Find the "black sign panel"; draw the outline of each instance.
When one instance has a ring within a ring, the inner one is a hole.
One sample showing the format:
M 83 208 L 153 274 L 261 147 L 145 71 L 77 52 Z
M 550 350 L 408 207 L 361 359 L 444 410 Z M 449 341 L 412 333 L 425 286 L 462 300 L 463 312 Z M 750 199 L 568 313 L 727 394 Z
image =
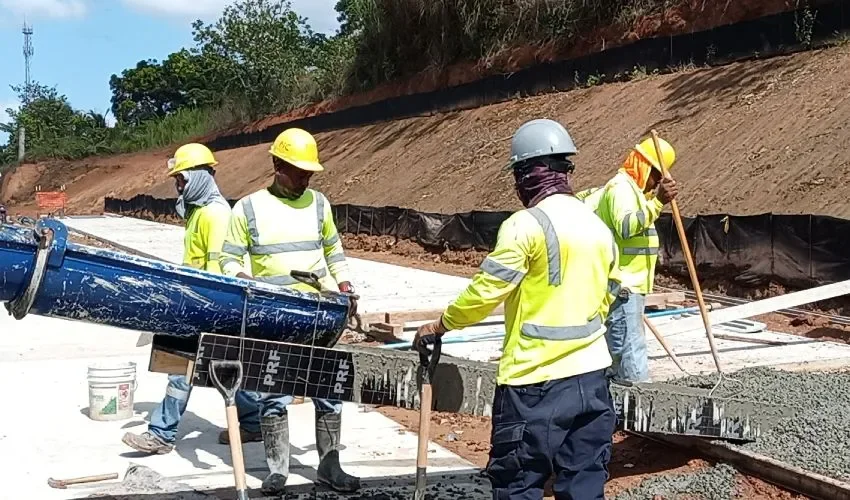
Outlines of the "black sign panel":
M 211 360 L 242 361 L 243 371 L 242 390 L 273 394 L 283 394 L 322 399 L 334 399 L 357 402 L 360 398 L 353 398 L 353 367 L 350 353 L 319 347 L 210 334 L 203 334 L 200 339 L 193 378 L 193 386 L 215 387 L 208 371 Z

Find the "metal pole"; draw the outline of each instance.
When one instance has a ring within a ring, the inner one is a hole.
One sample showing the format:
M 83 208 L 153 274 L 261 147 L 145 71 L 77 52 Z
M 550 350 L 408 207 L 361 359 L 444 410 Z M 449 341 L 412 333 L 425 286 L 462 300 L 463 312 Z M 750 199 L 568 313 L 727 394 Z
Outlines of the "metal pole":
M 25 154 L 26 148 L 25 150 L 26 135 L 24 127 L 20 127 L 18 135 L 18 161 L 20 162 L 24 160 Z

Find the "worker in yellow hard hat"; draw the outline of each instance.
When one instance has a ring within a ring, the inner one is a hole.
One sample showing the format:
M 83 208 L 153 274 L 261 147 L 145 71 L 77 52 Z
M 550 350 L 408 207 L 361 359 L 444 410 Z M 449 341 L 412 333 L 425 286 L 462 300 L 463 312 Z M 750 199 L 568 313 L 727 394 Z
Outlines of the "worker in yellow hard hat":
M 181 146 L 168 162 L 168 176 L 173 178 L 179 195 L 176 207 L 177 213 L 186 220 L 183 265 L 221 275 L 219 260 L 220 253 L 228 227 L 231 212 L 230 205 L 220 192 L 214 179 L 214 166 L 218 164 L 212 153 L 206 146 L 194 143 Z M 186 408 L 192 388 L 186 377 L 172 374 L 168 378 L 165 397 L 159 406 L 153 410 L 147 432 L 140 434 L 126 433 L 121 441 L 138 451 L 154 454 L 166 454 L 174 448 L 178 426 Z M 258 396 L 239 390 L 236 395 L 236 402 L 240 423 L 240 431 L 243 442 L 260 441 Z M 227 431 L 222 431 L 218 441 L 226 443 Z
M 620 294 L 614 303 L 607 321 L 608 331 L 606 337 L 614 362 L 610 375 L 624 381 L 641 382 L 650 381 L 643 317 L 646 295 L 652 293 L 658 251 L 660 245 L 655 223 L 662 211 L 678 194 L 678 186 L 672 178 L 664 177 L 651 136 L 638 144 L 630 151 L 618 173 L 603 187 L 584 190 L 577 195 L 595 211 L 612 232 L 619 249 L 619 263 L 622 285 Z M 675 150 L 665 139 L 658 139 L 665 168 L 671 168 L 676 160 Z
M 324 289 L 354 292 L 340 237 L 333 219 L 330 203 L 322 192 L 308 188 L 311 177 L 324 169 L 319 160 L 317 143 L 311 134 L 299 128 L 290 128 L 278 135 L 270 150 L 274 173 L 272 184 L 239 200 L 234 207 L 227 236 L 223 245 L 220 262 L 224 274 L 247 279 L 253 279 L 306 292 L 317 292 L 314 288 L 293 278 L 290 273 L 295 270 L 315 273 Z M 261 429 L 270 473 L 262 483 L 262 492 L 267 495 L 282 495 L 284 491 L 289 472 L 290 449 L 287 406 L 295 399 L 290 395 L 274 396 L 263 395 L 261 401 Z M 342 471 L 339 460 L 342 401 L 313 398 L 315 413 L 316 446 L 320 461 L 317 472 L 317 481 L 339 492 L 353 492 L 360 488 L 360 479 Z M 253 278 L 242 272 L 246 257 L 250 262 Z M 356 313 L 356 302 L 352 301 L 351 313 Z

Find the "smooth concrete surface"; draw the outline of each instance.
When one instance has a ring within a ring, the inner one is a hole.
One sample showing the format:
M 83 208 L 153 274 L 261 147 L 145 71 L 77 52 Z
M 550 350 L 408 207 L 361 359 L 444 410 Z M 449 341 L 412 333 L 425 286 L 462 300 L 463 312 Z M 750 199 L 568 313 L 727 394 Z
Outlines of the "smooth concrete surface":
M 5 458 L 4 477 L 9 479 L 4 493 L 10 498 L 80 499 L 119 482 L 130 463 L 145 465 L 168 478 L 200 490 L 233 487 L 233 478 L 228 446 L 217 444 L 217 433 L 226 426 L 222 397 L 213 388 L 194 389 L 179 430 L 177 448 L 168 455 L 141 456 L 120 441 L 125 431 L 144 432 L 151 411 L 164 398 L 167 375 L 148 372 L 149 347 L 135 347 L 140 332 L 32 315 L 17 321 L 0 310 L 0 379 L 5 380 L 6 410 L 0 418 L 0 456 Z M 347 402 L 344 410 L 341 460 L 346 470 L 368 481 L 371 487 L 415 474 L 417 436 L 377 412 Z M 93 421 L 87 417 L 88 399 L 87 367 L 94 363 L 135 361 L 138 386 L 134 394 L 135 411 L 132 419 L 114 422 Z M 63 219 L 70 224 L 100 225 L 106 236 L 125 246 L 179 260 L 180 252 L 171 252 L 170 247 L 182 248 L 182 229 L 126 218 L 97 218 Z M 312 483 L 318 461 L 315 449 L 313 406 L 309 403 L 290 407 L 290 431 L 294 449 L 290 485 Z M 474 470 L 474 465 L 433 443 L 429 443 L 429 474 Z M 258 488 L 267 471 L 261 442 L 244 444 L 249 487 Z M 119 480 L 71 487 L 65 490 L 49 488 L 47 478 L 68 478 L 118 472 Z M 489 491 L 470 493 L 470 498 L 489 498 Z M 367 265 L 361 273 L 374 273 Z

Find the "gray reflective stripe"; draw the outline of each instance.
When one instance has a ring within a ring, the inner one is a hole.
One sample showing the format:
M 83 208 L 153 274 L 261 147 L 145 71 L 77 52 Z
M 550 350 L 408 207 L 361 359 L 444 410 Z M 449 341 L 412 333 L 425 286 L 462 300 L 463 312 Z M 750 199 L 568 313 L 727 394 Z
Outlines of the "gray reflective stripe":
M 609 268 L 609 272 L 613 271 L 614 267 L 617 262 L 619 254 L 619 250 L 615 240 L 612 237 L 612 259 L 611 264 Z
M 289 285 L 296 284 L 301 282 L 289 275 L 278 275 L 280 276 L 262 277 L 255 277 L 256 280 L 262 282 L 277 285 Z M 311 271 L 320 278 L 327 276 L 327 271 L 323 268 L 315 271 Z
M 222 252 L 233 255 L 242 256 L 248 252 L 248 248 L 243 246 L 237 245 L 227 242 L 223 243 Z
M 320 235 L 322 234 L 324 218 L 324 196 L 317 191 L 313 191 L 314 196 L 316 200 L 318 226 L 318 230 Z
M 623 255 L 655 255 L 658 251 L 658 247 L 645 247 L 641 248 L 635 247 L 627 247 L 623 249 Z
M 609 280 L 608 283 L 608 293 L 615 296 L 619 294 L 621 288 L 621 284 L 615 280 Z
M 343 262 L 346 260 L 344 254 L 340 253 L 335 253 L 326 259 L 327 264 L 333 264 L 341 262 Z
M 630 223 L 631 213 L 627 213 L 622 222 L 621 229 L 621 239 L 628 239 L 630 235 Z
M 256 245 L 251 248 L 251 253 L 254 255 L 270 255 L 287 252 L 302 251 L 308 251 L 321 249 L 321 243 L 318 239 L 314 241 L 293 242 L 261 245 Z
M 218 252 L 211 252 L 207 254 L 207 259 L 210 260 L 218 260 L 220 256 L 220 253 Z
M 242 268 L 242 264 L 237 260 L 231 257 L 226 257 L 220 261 L 220 265 L 221 267 L 225 267 L 232 263 L 236 264 Z
M 523 335 L 537 339 L 558 341 L 571 340 L 575 340 L 585 338 L 598 331 L 602 326 L 602 321 L 601 316 L 597 315 L 586 324 L 577 326 L 566 326 L 558 327 L 534 325 L 529 323 L 523 323 L 521 331 Z
M 509 268 L 489 258 L 485 258 L 480 267 L 481 270 L 503 281 L 514 284 L 519 283 L 525 277 L 525 273 L 515 270 Z
M 535 207 L 527 210 L 537 221 L 542 227 L 544 234 L 547 251 L 548 263 L 549 284 L 557 286 L 561 284 L 560 261 L 560 248 L 559 241 L 549 218 L 541 209 Z
M 324 240 L 324 246 L 331 246 L 336 244 L 339 240 L 339 234 L 337 233 L 333 237 Z
M 646 220 L 646 216 L 644 212 L 639 210 L 636 214 L 639 223 L 642 227 L 644 225 Z
M 251 239 L 250 247 L 259 245 L 259 237 L 255 213 L 250 198 L 246 198 L 243 203 L 243 210 L 245 214 L 247 222 L 248 230 Z
M 641 234 L 644 236 L 657 236 L 657 229 L 653 227 L 648 229 Z

